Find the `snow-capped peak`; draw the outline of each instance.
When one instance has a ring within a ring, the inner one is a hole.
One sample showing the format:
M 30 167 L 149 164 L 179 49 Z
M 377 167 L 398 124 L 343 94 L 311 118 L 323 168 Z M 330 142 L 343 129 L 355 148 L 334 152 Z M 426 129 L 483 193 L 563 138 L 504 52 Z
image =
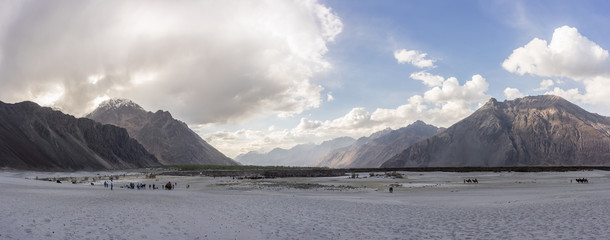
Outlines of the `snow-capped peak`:
M 101 103 L 98 107 L 98 109 L 117 109 L 125 107 L 130 108 L 134 108 L 142 110 L 144 110 L 143 108 L 134 102 L 128 99 L 110 99 Z

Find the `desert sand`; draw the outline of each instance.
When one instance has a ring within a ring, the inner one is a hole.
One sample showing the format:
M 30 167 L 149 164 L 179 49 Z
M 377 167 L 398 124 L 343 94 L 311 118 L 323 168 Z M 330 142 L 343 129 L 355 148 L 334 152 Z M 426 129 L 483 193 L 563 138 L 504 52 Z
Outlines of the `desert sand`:
M 35 177 L 64 176 L 60 173 L 4 172 L 0 172 L 0 239 L 603 239 L 610 235 L 610 172 L 601 171 L 524 173 L 508 172 L 445 173 L 441 172 L 402 172 L 404 178 L 390 178 L 379 172 L 375 177 L 361 173 L 356 180 L 348 176 L 317 178 L 288 178 L 253 180 L 228 178 L 159 176 L 155 179 L 146 179 L 133 174 L 115 182 L 114 191 L 104 187 L 102 182 L 73 184 L 34 180 Z M 134 190 L 117 187 L 130 182 L 160 185 L 169 181 L 178 183 L 176 190 Z M 589 184 L 579 184 L 572 180 L 587 177 Z M 463 179 L 478 179 L 478 184 L 464 184 Z M 95 176 L 101 173 L 75 173 L 80 176 Z M 388 191 L 390 185 L 394 190 L 393 194 Z

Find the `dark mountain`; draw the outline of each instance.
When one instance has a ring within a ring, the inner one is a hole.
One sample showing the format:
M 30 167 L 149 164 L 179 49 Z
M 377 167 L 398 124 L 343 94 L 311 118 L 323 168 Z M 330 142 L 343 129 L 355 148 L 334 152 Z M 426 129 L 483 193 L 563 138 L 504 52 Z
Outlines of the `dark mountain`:
M 455 124 L 443 132 L 413 145 L 398 155 L 384 163 L 381 167 L 430 167 L 443 166 L 450 167 L 473 166 L 543 166 L 610 165 L 610 118 L 591 113 L 557 96 L 546 95 L 521 98 L 512 101 L 498 102 L 493 98 L 470 116 Z
M 289 149 L 276 148 L 267 153 L 262 153 L 250 152 L 246 154 L 242 154 L 236 157 L 236 160 L 247 165 L 259 165 L 276 166 L 280 165 L 285 166 L 314 166 L 316 161 L 322 156 L 332 150 L 350 145 L 355 141 L 353 138 L 347 137 L 342 137 L 327 141 L 326 141 L 318 145 L 312 144 L 301 144 Z
M 335 168 L 373 168 L 380 167 L 386 161 L 395 155 L 401 152 L 406 148 L 415 143 L 425 139 L 437 133 L 440 129 L 432 125 L 428 125 L 421 121 L 418 121 L 406 127 L 390 131 L 384 131 L 378 134 L 375 134 L 368 138 L 361 139 L 357 142 L 350 146 L 332 151 L 321 158 L 318 163 L 318 166 L 325 166 Z
M 149 153 L 135 140 L 130 138 L 126 130 L 115 126 L 101 124 L 89 119 L 77 118 L 46 107 L 42 107 L 32 102 L 25 102 L 14 104 L 7 104 L 0 101 L 0 167 L 35 170 L 95 170 L 118 169 L 146 167 L 159 164 L 155 156 Z
M 132 101 L 124 99 L 111 99 L 102 103 L 91 113 L 86 116 L 86 117 L 105 124 L 110 124 L 127 129 L 129 135 L 142 144 L 149 152 L 153 153 L 162 164 L 192 164 L 215 165 L 237 165 L 238 163 L 227 157 L 202 139 L 199 135 L 194 132 L 184 123 L 173 118 L 169 112 L 159 110 L 155 113 L 147 111 Z

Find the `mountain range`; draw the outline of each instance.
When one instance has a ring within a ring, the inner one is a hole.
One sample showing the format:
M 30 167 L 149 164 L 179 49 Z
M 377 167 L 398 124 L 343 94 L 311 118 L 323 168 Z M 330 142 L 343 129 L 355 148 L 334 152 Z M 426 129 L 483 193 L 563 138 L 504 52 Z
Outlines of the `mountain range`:
M 159 110 L 155 112 L 146 111 L 140 106 L 132 101 L 125 99 L 110 99 L 102 103 L 92 112 L 85 117 L 105 124 L 109 124 L 125 128 L 131 137 L 135 139 L 145 147 L 150 153 L 154 154 L 161 164 L 189 164 L 212 165 L 238 165 L 238 163 L 226 156 L 203 140 L 200 136 L 190 129 L 184 122 L 174 119 L 170 113 L 166 111 Z
M 593 166 L 610 165 L 610 118 L 589 112 L 560 97 L 548 95 L 519 98 L 511 101 L 499 102 L 493 98 L 471 115 L 438 134 L 411 146 L 384 163 L 381 167 L 452 167 L 475 166 L 564 166 L 587 165 Z
M 24 102 L 13 104 L 0 103 L 0 167 L 36 170 L 95 170 L 137 168 L 152 166 L 160 164 L 155 156 L 151 154 L 135 140 L 130 137 L 125 129 L 110 125 L 105 125 L 89 119 L 73 117 L 47 107 L 42 107 L 32 102 Z
M 405 127 L 395 130 L 388 130 L 381 133 L 374 137 L 364 138 L 349 146 L 331 151 L 317 161 L 317 166 L 324 166 L 334 168 L 376 168 L 381 166 L 384 162 L 413 144 L 432 136 L 443 129 L 427 124 L 422 121 L 417 121 Z
M 412 144 L 436 134 L 440 129 L 434 126 L 426 124 L 421 121 L 418 121 L 406 127 L 395 130 L 387 129 L 376 132 L 367 137 L 362 137 L 357 140 L 347 137 L 338 138 L 324 142 L 318 145 L 314 144 L 301 144 L 289 149 L 283 149 L 277 148 L 267 153 L 260 153 L 252 152 L 240 155 L 234 159 L 248 165 L 277 165 L 300 166 L 312 166 L 336 168 L 374 168 L 378 167 L 391 157 L 399 153 Z
M 267 153 L 250 152 L 245 154 L 240 154 L 234 159 L 246 165 L 260 165 L 273 166 L 277 165 L 292 166 L 314 166 L 318 159 L 332 150 L 350 145 L 356 141 L 355 139 L 348 137 L 341 137 L 318 144 L 300 144 L 288 149 L 276 148 Z
M 302 144 L 289 149 L 276 149 L 264 154 L 253 152 L 236 157 L 245 164 L 262 165 L 321 166 L 337 168 L 453 167 L 538 166 L 610 166 L 610 118 L 589 112 L 557 96 L 544 95 L 520 98 L 509 101 L 499 102 L 493 98 L 468 117 L 446 129 L 438 128 L 420 121 L 398 130 L 387 129 L 357 140 L 345 136 L 318 144 Z M 173 118 L 168 111 L 149 112 L 130 100 L 114 99 L 105 102 L 85 118 L 77 118 L 31 102 L 8 104 L 0 102 L 0 167 L 5 168 L 40 170 L 98 170 L 136 168 L 167 164 L 199 164 L 232 165 L 240 164 L 225 156 L 204 141 L 184 123 Z

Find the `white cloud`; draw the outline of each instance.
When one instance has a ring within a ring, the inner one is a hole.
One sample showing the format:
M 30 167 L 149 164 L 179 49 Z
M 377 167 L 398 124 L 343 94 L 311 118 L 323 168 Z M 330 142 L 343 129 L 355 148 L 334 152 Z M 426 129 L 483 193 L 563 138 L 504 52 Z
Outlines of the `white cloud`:
M 519 91 L 519 89 L 507 87 L 504 91 L 504 95 L 505 95 L 507 100 L 512 100 L 516 98 L 520 98 L 524 96 L 524 94 Z
M 400 50 L 396 50 L 394 53 L 394 57 L 397 59 L 398 63 L 409 63 L 419 68 L 432 68 L 436 66 L 434 64 L 435 60 L 427 59 L 426 60 L 427 53 L 419 53 L 421 52 L 414 50 L 410 50 L 402 49 Z
M 535 91 L 543 91 L 548 89 L 555 84 L 553 80 L 549 79 L 545 79 L 547 80 L 542 80 L 540 84 L 540 87 L 536 89 L 533 90 Z
M 416 72 L 411 74 L 410 77 L 411 78 L 415 80 L 419 80 L 423 82 L 426 86 L 433 87 L 442 85 L 445 80 L 442 76 L 434 75 L 431 74 L 425 71 L 419 71 L 421 72 Z
M 548 95 L 552 95 L 559 96 L 569 101 L 576 102 L 580 102 L 585 97 L 581 94 L 580 94 L 578 89 L 574 88 L 566 90 L 561 89 L 557 87 L 556 87 L 551 91 L 549 91 L 544 94 Z
M 327 95 L 327 101 L 330 102 L 334 100 L 336 98 L 333 97 L 332 92 L 328 92 Z
M 189 1 L 176 4 L 165 1 L 84 1 L 74 2 L 52 2 L 22 1 L 12 4 L 3 4 L 4 9 L 0 11 L 11 13 L 0 17 L 0 93 L 4 101 L 13 102 L 41 98 L 57 91 L 55 85 L 63 86 L 65 92 L 52 103 L 70 114 L 80 115 L 86 113 L 91 102 L 101 96 L 130 98 L 148 109 L 165 109 L 189 123 L 221 123 L 233 120 L 239 121 L 262 113 L 294 114 L 320 106 L 322 87 L 311 82 L 312 77 L 333 67 L 325 57 L 328 43 L 333 41 L 343 28 L 342 22 L 331 9 L 315 1 L 247 1 L 236 4 L 231 1 Z
M 603 49 L 598 45 L 580 34 L 576 28 L 565 26 L 559 28 L 555 29 L 551 42 L 547 45 L 547 41 L 536 38 L 523 47 L 517 49 L 503 62 L 502 66 L 508 71 L 522 75 L 527 73 L 542 76 L 550 77 L 554 76 L 567 77 L 575 79 L 580 79 L 609 73 L 608 51 Z
M 502 65 L 507 71 L 521 75 L 529 74 L 546 77 L 564 77 L 572 79 L 583 84 L 585 88 L 583 94 L 577 89 L 564 90 L 556 87 L 554 90 L 549 92 L 562 96 L 569 96 L 573 100 L 578 99 L 578 102 L 609 107 L 610 91 L 608 87 L 610 84 L 610 63 L 608 50 L 604 49 L 594 42 L 581 35 L 576 28 L 565 26 L 555 29 L 550 43 L 547 44 L 547 41 L 536 38 L 524 46 L 514 50 L 512 54 L 504 61 Z M 543 82 L 538 90 L 543 90 L 553 86 L 548 82 Z
M 482 100 L 486 100 L 490 97 L 484 93 L 488 89 L 489 85 L 481 75 L 474 75 L 471 80 L 466 82 L 463 86 L 460 86 L 458 81 L 456 78 L 452 77 L 443 82 L 442 86 L 433 88 L 424 94 L 424 99 L 429 102 L 437 103 L 456 101 L 461 101 L 470 102 Z
M 378 108 L 371 113 L 364 108 L 353 108 L 343 116 L 332 120 L 311 120 L 303 117 L 297 126 L 292 129 L 288 129 L 265 132 L 256 131 L 256 132 L 242 130 L 234 132 L 221 132 L 206 134 L 204 138 L 216 147 L 231 156 L 255 150 L 265 152 L 277 147 L 289 148 L 297 144 L 305 142 L 319 142 L 341 136 L 350 136 L 356 138 L 369 135 L 375 132 L 388 128 L 397 129 L 418 120 L 438 126 L 447 127 L 472 113 L 491 97 L 485 93 L 489 84 L 481 75 L 474 75 L 470 81 L 460 85 L 457 79 L 453 77 L 449 78 L 440 85 L 427 91 L 422 95 L 415 95 L 409 98 L 405 104 L 392 109 L 386 109 Z M 245 143 L 245 147 L 239 143 Z
M 65 94 L 65 90 L 62 86 L 58 85 L 56 85 L 54 89 L 52 91 L 48 91 L 43 94 L 42 94 L 35 96 L 33 100 L 43 106 L 52 106 Z
M 435 87 L 427 91 L 422 95 L 415 95 L 409 98 L 407 103 L 394 109 L 385 109 L 379 108 L 371 113 L 363 108 L 354 108 L 344 116 L 333 120 L 320 121 L 303 119 L 296 129 L 300 130 L 298 135 L 306 131 L 310 134 L 318 136 L 352 136 L 357 137 L 370 134 L 389 127 L 394 129 L 402 127 L 411 122 L 421 120 L 434 125 L 447 127 L 472 113 L 476 108 L 487 101 L 491 97 L 485 93 L 489 85 L 481 75 L 474 75 L 471 80 L 461 85 L 456 78 L 452 77 L 443 82 L 441 86 Z

